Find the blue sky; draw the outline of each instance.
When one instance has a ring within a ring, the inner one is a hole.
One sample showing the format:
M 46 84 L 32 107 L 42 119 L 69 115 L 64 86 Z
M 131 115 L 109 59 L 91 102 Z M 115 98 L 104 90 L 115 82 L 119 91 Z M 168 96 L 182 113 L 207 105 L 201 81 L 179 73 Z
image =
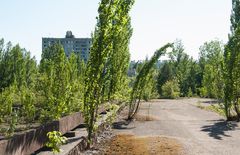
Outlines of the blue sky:
M 130 46 L 132 60 L 145 59 L 146 56 L 152 56 L 155 50 L 167 42 L 171 42 L 178 38 L 182 40 L 184 44 L 187 53 L 195 58 L 198 58 L 198 49 L 203 43 L 217 38 L 225 42 L 230 31 L 231 0 L 137 0 L 131 12 L 132 20 L 132 24 L 134 31 Z M 0 38 L 3 38 L 7 41 L 11 41 L 15 44 L 18 43 L 23 47 L 30 51 L 39 60 L 41 56 L 41 37 L 64 37 L 67 30 L 71 30 L 76 37 L 89 37 L 94 28 L 96 21 L 97 11 L 99 0 L 0 0 Z

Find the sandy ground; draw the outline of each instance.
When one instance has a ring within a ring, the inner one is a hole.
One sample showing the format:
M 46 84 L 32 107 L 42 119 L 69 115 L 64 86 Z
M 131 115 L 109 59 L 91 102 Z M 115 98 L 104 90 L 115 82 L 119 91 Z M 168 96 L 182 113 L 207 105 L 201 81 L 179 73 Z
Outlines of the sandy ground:
M 135 121 L 134 121 L 129 124 L 120 119 L 113 124 L 113 138 L 108 141 L 104 146 L 104 149 L 99 148 L 103 153 L 95 152 L 98 154 L 130 154 L 158 154 L 169 155 L 182 154 L 183 149 L 183 154 L 192 155 L 240 155 L 240 124 L 236 122 L 226 122 L 223 117 L 213 112 L 207 111 L 196 107 L 199 103 L 206 106 L 215 102 L 213 100 L 205 99 L 192 98 L 190 99 L 168 100 L 154 100 L 150 102 L 145 102 L 141 103 L 140 109 Z M 123 110 L 123 116 L 126 115 Z
M 114 137 L 106 148 L 104 152 L 105 155 L 152 155 L 156 155 L 160 154 L 163 155 L 179 155 L 183 152 L 181 144 L 176 141 L 176 140 L 164 137 L 151 137 L 147 136 L 143 137 L 137 137 L 133 135 L 122 134 Z

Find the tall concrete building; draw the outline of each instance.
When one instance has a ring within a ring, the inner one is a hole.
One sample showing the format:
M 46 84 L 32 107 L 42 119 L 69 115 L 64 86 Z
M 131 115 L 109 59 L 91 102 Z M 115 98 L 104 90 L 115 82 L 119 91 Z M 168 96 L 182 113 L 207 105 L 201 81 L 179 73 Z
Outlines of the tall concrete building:
M 84 61 L 87 61 L 89 57 L 90 49 L 91 44 L 92 42 L 91 38 L 75 38 L 71 31 L 67 31 L 66 34 L 65 38 L 42 38 L 42 50 L 46 49 L 49 46 L 56 43 L 60 43 L 63 47 L 66 55 L 68 58 L 73 51 L 76 55 L 80 55 L 83 60 L 84 58 Z

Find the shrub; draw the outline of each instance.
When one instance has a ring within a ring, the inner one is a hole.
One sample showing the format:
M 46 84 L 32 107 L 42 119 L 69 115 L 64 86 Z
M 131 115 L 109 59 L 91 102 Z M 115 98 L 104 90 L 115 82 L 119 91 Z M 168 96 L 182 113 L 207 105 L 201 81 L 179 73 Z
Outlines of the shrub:
M 60 146 L 65 143 L 66 143 L 67 138 L 63 136 L 62 136 L 61 132 L 57 131 L 51 131 L 53 132 L 48 132 L 47 135 L 49 140 L 46 144 L 46 146 L 52 149 L 53 153 L 57 153 L 61 152 Z
M 189 87 L 187 96 L 189 97 L 193 97 L 193 93 L 191 87 L 190 89 Z
M 162 87 L 162 96 L 163 98 L 174 99 L 178 98 L 180 94 L 180 90 L 179 85 L 177 81 L 178 80 L 169 80 L 171 81 L 167 81 Z
M 202 87 L 201 89 L 200 87 L 200 96 L 203 97 L 208 97 L 207 87 L 206 89 L 206 87 Z

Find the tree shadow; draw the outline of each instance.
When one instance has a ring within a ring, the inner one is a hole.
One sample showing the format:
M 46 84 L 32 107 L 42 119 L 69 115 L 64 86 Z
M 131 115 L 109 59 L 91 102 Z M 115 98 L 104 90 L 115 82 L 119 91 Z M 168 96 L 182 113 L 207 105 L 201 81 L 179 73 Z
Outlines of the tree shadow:
M 225 132 L 231 131 L 235 131 L 238 126 L 237 122 L 231 121 L 217 120 L 219 121 L 215 121 L 215 123 L 211 125 L 207 125 L 202 127 L 200 131 L 207 132 L 209 136 L 215 138 L 213 139 L 222 140 L 223 138 L 224 137 L 232 137 Z
M 210 100 L 208 101 L 204 101 L 201 103 L 210 104 L 217 104 L 221 101 L 215 100 Z
M 131 122 L 132 121 L 124 120 L 122 121 L 112 123 L 112 128 L 114 129 L 125 130 L 123 129 L 127 130 L 128 129 L 132 129 L 136 127 L 129 127 L 129 125 Z

